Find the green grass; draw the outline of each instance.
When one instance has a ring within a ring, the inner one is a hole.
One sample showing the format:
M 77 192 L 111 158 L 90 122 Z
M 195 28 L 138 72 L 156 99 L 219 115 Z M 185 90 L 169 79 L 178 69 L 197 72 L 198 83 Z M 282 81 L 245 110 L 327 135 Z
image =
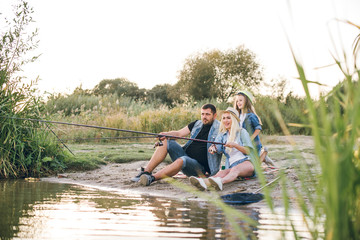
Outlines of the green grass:
M 67 171 L 79 171 L 96 169 L 97 168 L 104 164 L 113 163 L 124 163 L 141 160 L 146 161 L 150 159 L 154 151 L 153 144 L 135 143 L 119 144 L 121 143 L 109 143 L 105 144 L 67 144 L 67 145 L 75 155 L 67 164 Z M 168 155 L 164 162 L 170 163 L 172 161 Z

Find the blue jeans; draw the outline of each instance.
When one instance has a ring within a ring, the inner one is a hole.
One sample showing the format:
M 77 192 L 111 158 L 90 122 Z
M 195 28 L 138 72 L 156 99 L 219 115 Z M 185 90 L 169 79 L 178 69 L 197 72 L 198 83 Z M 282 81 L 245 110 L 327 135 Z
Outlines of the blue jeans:
M 169 154 L 171 159 L 173 162 L 177 159 L 180 158 L 183 160 L 182 171 L 186 176 L 199 176 L 199 174 L 205 174 L 205 170 L 203 166 L 195 159 L 192 158 L 187 155 L 185 151 L 181 146 L 181 145 L 174 140 L 168 140 L 167 143 L 167 150 Z

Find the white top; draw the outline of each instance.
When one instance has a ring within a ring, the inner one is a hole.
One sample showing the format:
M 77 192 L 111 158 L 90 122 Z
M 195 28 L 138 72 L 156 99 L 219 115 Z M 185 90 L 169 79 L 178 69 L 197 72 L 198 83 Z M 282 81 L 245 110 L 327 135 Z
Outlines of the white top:
M 240 114 L 240 127 L 244 126 L 243 125 L 243 123 L 245 119 L 247 114 L 246 113 L 244 114 Z
M 229 165 L 231 165 L 235 162 L 240 160 L 244 158 L 246 158 L 246 156 L 240 151 L 234 147 L 235 148 L 229 148 L 225 149 L 228 151 L 230 157 L 229 160 Z M 232 150 L 232 151 L 229 150 L 233 149 Z

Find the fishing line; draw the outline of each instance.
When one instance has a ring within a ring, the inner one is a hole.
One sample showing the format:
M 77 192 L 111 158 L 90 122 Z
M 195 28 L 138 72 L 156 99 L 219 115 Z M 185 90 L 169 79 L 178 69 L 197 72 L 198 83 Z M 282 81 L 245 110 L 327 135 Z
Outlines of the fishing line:
M 43 122 L 48 130 L 52 133 L 63 146 L 74 156 L 76 156 L 75 155 L 67 145 L 63 142 L 61 138 L 59 138 L 57 134 L 49 127 L 48 123 L 44 122 Z M 43 128 L 37 127 L 24 126 L 19 124 L 17 124 L 5 122 L 6 125 L 19 127 L 20 128 L 33 130 L 31 129 L 42 129 L 43 131 Z M 11 118 L 13 117 L 4 117 L 7 118 Z M 16 118 L 12 118 L 14 119 L 16 119 Z
M 44 123 L 49 130 L 55 135 L 58 140 L 59 141 L 61 142 L 63 146 L 67 148 L 70 153 L 74 156 L 76 155 L 70 150 L 70 149 L 57 135 L 48 125 L 48 123 Z

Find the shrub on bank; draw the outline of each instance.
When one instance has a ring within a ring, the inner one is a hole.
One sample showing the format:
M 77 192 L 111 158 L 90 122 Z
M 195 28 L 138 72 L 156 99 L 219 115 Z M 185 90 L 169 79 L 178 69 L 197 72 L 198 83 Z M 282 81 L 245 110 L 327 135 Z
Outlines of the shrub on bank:
M 139 131 L 155 133 L 172 130 L 179 129 L 183 127 L 193 120 L 200 119 L 200 110 L 201 106 L 207 103 L 212 103 L 217 106 L 218 111 L 225 109 L 233 104 L 232 102 L 225 102 L 219 103 L 214 100 L 205 100 L 198 102 L 191 101 L 186 104 L 178 104 L 171 108 L 156 102 L 154 104 L 131 100 L 129 97 L 105 96 L 102 97 L 89 95 L 85 96 L 69 97 L 63 96 L 59 98 L 52 98 L 46 104 L 45 110 L 47 117 L 53 120 L 100 126 Z M 256 107 L 257 112 L 263 123 L 263 134 L 272 135 L 284 134 L 276 118 L 274 108 L 278 110 L 286 123 L 306 123 L 305 103 L 304 99 L 290 95 L 283 101 L 279 101 L 275 98 L 267 96 L 257 96 Z M 128 136 L 131 134 L 121 132 L 101 130 L 89 128 L 79 128 L 59 126 L 53 126 L 62 130 L 58 133 L 66 138 L 79 138 L 112 137 Z M 291 134 L 299 134 L 310 135 L 310 129 L 303 127 L 289 127 Z
M 36 176 L 53 171 L 57 171 L 64 168 L 64 159 L 67 158 L 67 153 L 63 151 L 55 139 L 51 132 L 45 131 L 46 126 L 38 122 L 34 122 L 15 119 L 12 117 L 23 118 L 39 118 L 41 107 L 40 100 L 35 96 L 33 87 L 34 81 L 28 84 L 24 84 L 19 76 L 23 66 L 27 63 L 34 61 L 37 57 L 35 56 L 28 59 L 28 52 L 38 47 L 35 40 L 38 31 L 31 32 L 28 28 L 33 21 L 31 16 L 33 12 L 27 2 L 21 1 L 14 7 L 14 16 L 11 20 L 7 21 L 0 34 L 0 139 L 0 178 L 24 177 L 29 176 Z

